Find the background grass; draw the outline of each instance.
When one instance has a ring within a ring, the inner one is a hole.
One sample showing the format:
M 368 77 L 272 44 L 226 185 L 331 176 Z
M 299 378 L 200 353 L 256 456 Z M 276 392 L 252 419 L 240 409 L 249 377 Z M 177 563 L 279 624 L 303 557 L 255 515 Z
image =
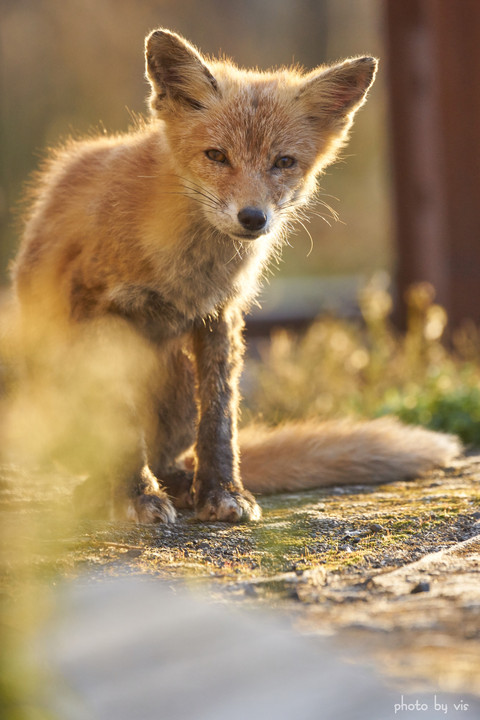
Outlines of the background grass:
M 391 322 L 392 298 L 384 287 L 381 276 L 373 279 L 360 294 L 361 322 L 327 317 L 320 318 L 304 333 L 300 335 L 283 329 L 274 331 L 270 343 L 260 344 L 260 359 L 248 362 L 245 398 L 247 409 L 244 417 L 246 421 L 259 416 L 269 425 L 292 419 L 340 417 L 346 416 L 369 417 L 392 414 L 406 422 L 457 434 L 468 444 L 480 446 L 480 333 L 474 325 L 466 324 L 454 333 L 449 332 L 446 311 L 434 301 L 434 290 L 428 283 L 421 283 L 411 288 L 408 294 L 408 326 L 405 333 L 400 333 Z

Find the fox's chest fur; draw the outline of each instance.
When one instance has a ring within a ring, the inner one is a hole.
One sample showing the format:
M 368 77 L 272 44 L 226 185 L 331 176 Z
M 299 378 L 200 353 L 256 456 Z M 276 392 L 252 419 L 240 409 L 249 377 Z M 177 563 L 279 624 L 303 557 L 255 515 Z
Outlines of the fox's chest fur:
M 161 250 L 149 256 L 150 278 L 139 275 L 138 281 L 128 281 L 120 282 L 107 290 L 103 303 L 111 312 L 125 316 L 134 322 L 144 335 L 158 342 L 187 332 L 195 325 L 215 316 L 219 309 L 234 304 L 242 310 L 246 309 L 257 291 L 263 268 L 275 244 L 270 239 L 246 250 L 233 246 L 229 238 L 208 228 L 203 228 L 194 222 L 182 232 L 175 249 Z
M 161 248 L 151 256 L 152 272 L 152 283 L 150 288 L 162 294 L 167 301 L 175 305 L 187 319 L 202 318 L 215 313 L 216 309 L 233 301 L 239 302 L 245 308 L 255 293 L 262 270 L 270 255 L 275 244 L 275 238 L 266 237 L 246 247 L 237 245 L 227 236 L 201 223 L 195 218 L 181 231 L 176 244 L 165 249 Z

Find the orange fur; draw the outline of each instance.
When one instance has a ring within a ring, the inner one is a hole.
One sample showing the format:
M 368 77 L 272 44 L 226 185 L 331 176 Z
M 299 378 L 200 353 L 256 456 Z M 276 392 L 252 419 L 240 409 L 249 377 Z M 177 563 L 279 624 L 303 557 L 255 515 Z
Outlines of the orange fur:
M 245 487 L 253 492 L 271 493 L 337 485 L 374 484 L 415 477 L 436 465 L 445 465 L 461 452 L 461 445 L 456 437 L 412 426 L 406 427 L 394 419 L 386 417 L 364 422 L 356 422 L 348 420 L 296 423 L 273 429 L 253 426 L 242 431 L 239 438 L 242 458 L 242 476 Z
M 175 33 L 158 29 L 146 40 L 146 71 L 151 87 L 152 120 L 123 135 L 74 141 L 53 153 L 35 182 L 30 211 L 13 275 L 28 344 L 47 358 L 43 364 L 68 365 L 74 356 L 76 377 L 87 375 L 100 342 L 101 372 L 93 371 L 95 389 L 111 384 L 104 397 L 116 393 L 119 400 L 109 417 L 123 415 L 126 424 L 138 421 L 138 442 L 119 448 L 113 471 L 123 468 L 132 517 L 146 522 L 174 520 L 175 511 L 165 491 L 185 500 L 192 480 L 175 466 L 178 458 L 194 442 L 193 502 L 199 519 L 256 519 L 261 512 L 240 478 L 237 432 L 238 386 L 242 355 L 242 315 L 255 297 L 266 264 L 280 252 L 290 222 L 315 193 L 317 177 L 335 158 L 374 79 L 377 63 L 372 57 L 354 58 L 306 73 L 294 68 L 265 72 L 238 69 L 230 62 L 207 59 Z M 336 482 L 385 480 L 422 471 L 430 463 L 443 462 L 456 443 L 424 431 L 405 430 L 390 421 L 361 425 L 298 426 L 273 432 L 256 430 L 254 440 L 243 434 L 243 472 L 247 487 L 264 492 Z M 116 372 L 103 372 L 105 358 L 116 359 Z M 45 353 L 58 346 L 66 348 L 64 356 Z M 79 365 L 78 346 L 88 349 Z M 140 390 L 129 394 L 126 383 Z M 128 355 L 123 365 L 115 357 Z

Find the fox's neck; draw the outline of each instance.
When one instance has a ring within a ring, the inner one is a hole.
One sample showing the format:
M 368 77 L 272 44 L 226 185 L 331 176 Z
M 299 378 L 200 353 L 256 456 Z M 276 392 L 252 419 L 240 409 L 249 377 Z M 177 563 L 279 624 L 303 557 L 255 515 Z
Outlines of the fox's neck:
M 187 315 L 192 313 L 204 316 L 213 312 L 220 306 L 233 301 L 246 308 L 257 292 L 262 273 L 271 256 L 276 239 L 270 236 L 264 236 L 254 241 L 241 243 L 219 232 L 202 219 L 196 217 L 184 227 L 175 245 L 159 256 L 159 281 L 163 292 L 180 309 Z

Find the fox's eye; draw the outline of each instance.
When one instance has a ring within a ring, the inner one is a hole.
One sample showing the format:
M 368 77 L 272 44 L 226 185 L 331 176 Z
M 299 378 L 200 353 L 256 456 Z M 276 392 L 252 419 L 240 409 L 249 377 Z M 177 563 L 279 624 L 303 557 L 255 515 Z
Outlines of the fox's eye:
M 210 149 L 205 151 L 205 155 L 211 160 L 218 163 L 225 163 L 227 162 L 227 158 L 225 154 L 221 151 L 217 149 Z
M 290 168 L 295 165 L 296 161 L 293 157 L 289 156 L 282 156 L 278 158 L 277 158 L 274 164 L 274 167 L 280 169 L 286 169 Z

